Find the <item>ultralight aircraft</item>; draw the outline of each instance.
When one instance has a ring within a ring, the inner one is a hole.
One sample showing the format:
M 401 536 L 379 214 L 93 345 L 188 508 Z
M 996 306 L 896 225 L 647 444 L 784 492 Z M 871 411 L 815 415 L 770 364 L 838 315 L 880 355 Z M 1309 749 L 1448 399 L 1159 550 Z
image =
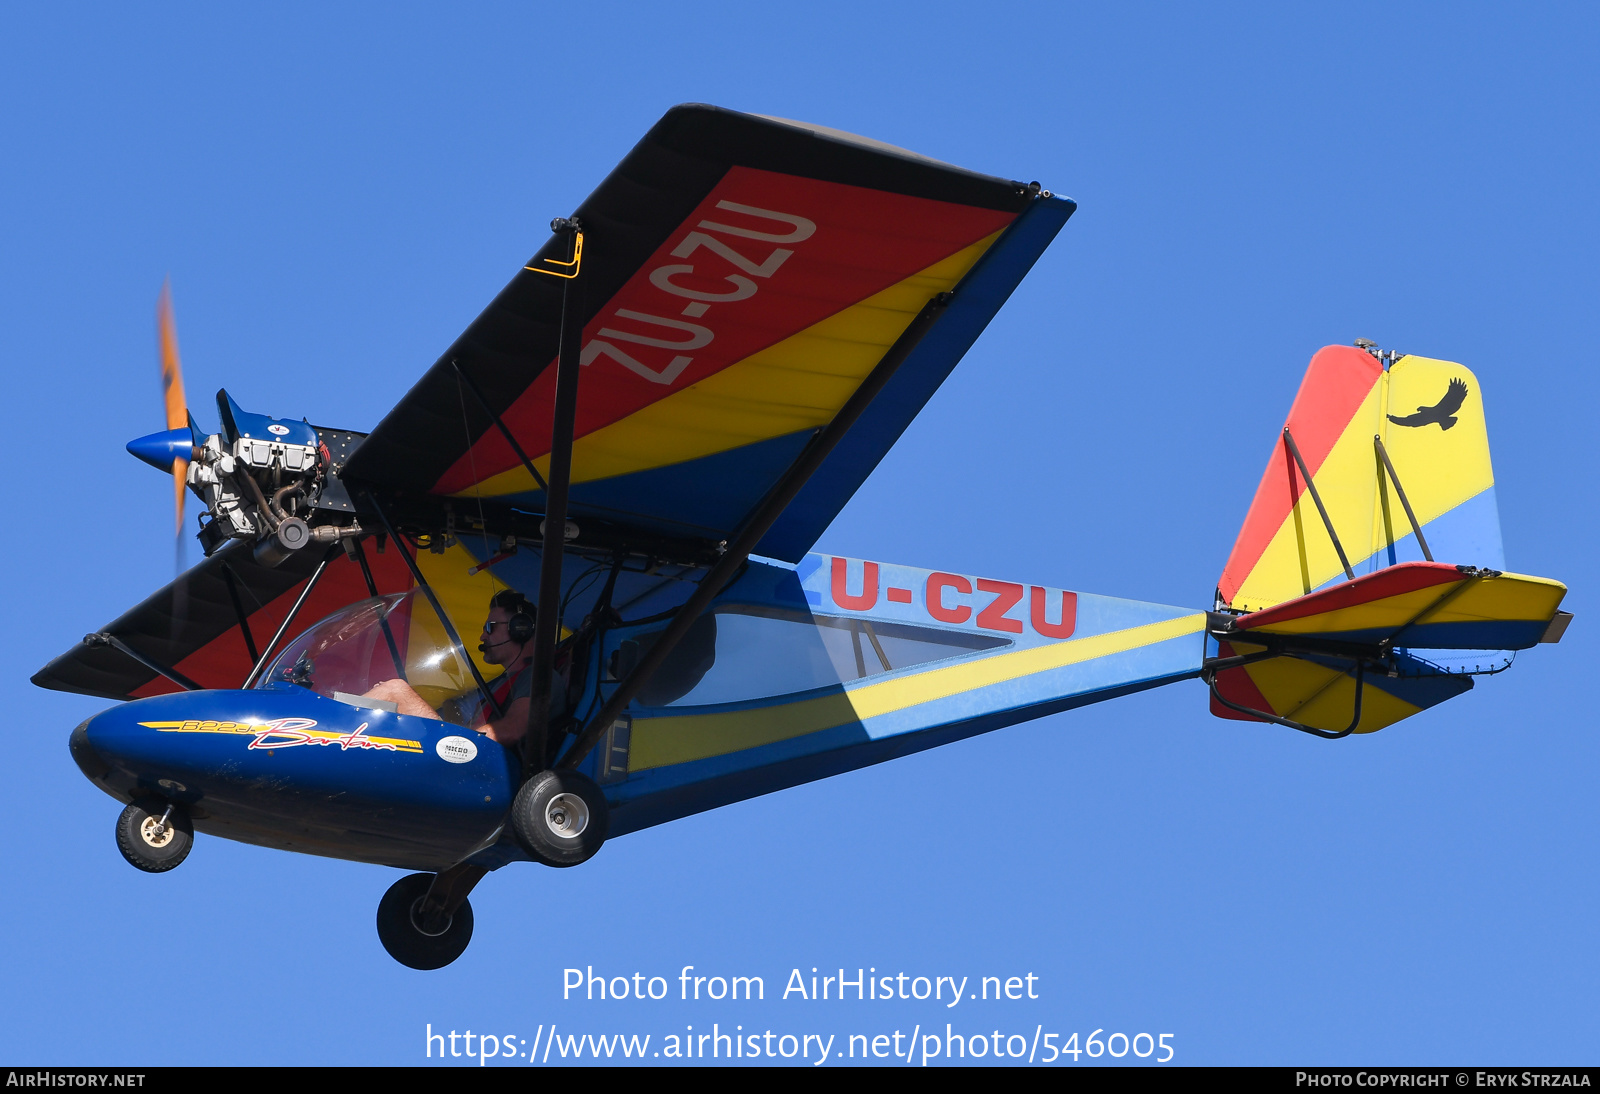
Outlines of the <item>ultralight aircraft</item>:
M 369 434 L 247 412 L 219 391 L 220 430 L 207 434 L 187 410 L 168 299 L 159 311 L 168 430 L 129 443 L 132 453 L 174 476 L 180 529 L 186 490 L 200 496 L 204 561 L 37 672 L 36 685 L 126 701 L 75 728 L 70 751 L 86 777 L 123 804 L 117 844 L 134 867 L 160 873 L 184 861 L 195 830 L 264 846 L 407 869 L 378 905 L 378 937 L 395 960 L 422 970 L 453 962 L 472 937 L 471 889 L 489 872 L 516 861 L 581 864 L 610 837 L 1071 708 L 1185 679 L 1205 681 L 1213 713 L 1334 738 L 1375 731 L 1459 694 L 1568 625 L 1559 582 L 1505 573 L 1480 385 L 1465 367 L 1358 343 L 1314 355 L 1207 611 L 811 552 L 814 542 L 944 380 L 1076 208 L 1037 184 L 978 174 L 861 137 L 800 123 L 690 104 L 671 109 Z M 510 587 L 538 606 L 506 624 L 534 652 L 527 734 L 511 748 L 473 732 L 473 711 L 500 710 L 486 660 L 467 645 L 495 592 Z M 406 680 L 442 717 L 420 718 L 365 694 L 387 680 Z

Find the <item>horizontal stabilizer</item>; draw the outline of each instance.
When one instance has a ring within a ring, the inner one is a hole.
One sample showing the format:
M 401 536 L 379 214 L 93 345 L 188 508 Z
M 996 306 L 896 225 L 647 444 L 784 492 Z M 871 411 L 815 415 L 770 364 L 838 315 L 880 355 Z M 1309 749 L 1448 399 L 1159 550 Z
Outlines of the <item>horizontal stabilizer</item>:
M 1357 704 L 1358 683 L 1352 659 L 1283 655 L 1216 672 L 1210 712 L 1221 718 L 1256 721 L 1287 720 L 1331 735 L 1374 732 L 1473 688 L 1471 676 L 1439 674 L 1432 666 L 1401 653 L 1392 659 L 1399 674 L 1392 677 L 1368 671 L 1361 674 L 1359 708 Z M 1218 652 L 1224 658 L 1261 653 L 1264 647 L 1223 641 Z M 1251 712 L 1274 715 L 1269 720 Z
M 1427 562 L 1405 562 L 1234 620 L 1235 631 L 1286 636 L 1314 636 L 1351 643 L 1425 649 L 1519 650 L 1538 643 L 1550 627 L 1567 587 L 1548 579 Z
M 1447 672 L 1408 650 L 1523 650 L 1545 639 L 1569 618 L 1558 609 L 1566 587 L 1552 580 L 1429 562 L 1404 562 L 1242 617 L 1213 616 L 1210 632 L 1218 651 L 1208 663 L 1214 715 L 1232 719 L 1274 721 L 1327 736 L 1375 731 L 1472 688 L 1470 675 Z

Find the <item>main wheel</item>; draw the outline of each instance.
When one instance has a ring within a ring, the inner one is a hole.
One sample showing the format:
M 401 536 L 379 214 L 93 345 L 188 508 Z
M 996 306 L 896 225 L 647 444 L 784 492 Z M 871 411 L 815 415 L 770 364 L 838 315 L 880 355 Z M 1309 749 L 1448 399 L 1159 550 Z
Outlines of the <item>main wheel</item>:
M 608 807 L 600 788 L 584 775 L 572 771 L 546 770 L 529 779 L 519 790 L 511 811 L 511 823 L 519 842 L 535 859 L 549 866 L 566 867 L 578 865 L 593 856 L 605 841 L 608 829 Z
M 389 888 L 380 902 L 377 912 L 377 932 L 383 947 L 398 962 L 413 969 L 430 970 L 445 967 L 462 954 L 470 941 L 473 930 L 473 917 L 470 903 L 465 900 L 443 924 L 427 929 L 417 916 L 420 906 L 432 883 L 434 874 L 418 873 L 402 878 Z
M 157 873 L 169 871 L 183 862 L 192 847 L 193 829 L 189 817 L 182 807 L 151 799 L 140 799 L 127 806 L 118 818 L 116 832 L 118 849 L 129 863 L 143 871 Z

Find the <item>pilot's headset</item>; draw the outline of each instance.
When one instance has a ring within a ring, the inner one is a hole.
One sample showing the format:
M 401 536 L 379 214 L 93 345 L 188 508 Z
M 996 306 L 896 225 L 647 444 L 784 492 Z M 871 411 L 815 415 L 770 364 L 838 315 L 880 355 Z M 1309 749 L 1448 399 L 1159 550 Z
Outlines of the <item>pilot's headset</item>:
M 490 606 L 503 608 L 511 613 L 507 626 L 507 640 L 519 646 L 524 644 L 533 637 L 535 630 L 537 609 L 522 593 L 507 588 L 498 593 L 491 599 Z M 500 643 L 479 643 L 480 652 L 484 650 L 486 645 L 496 645 Z

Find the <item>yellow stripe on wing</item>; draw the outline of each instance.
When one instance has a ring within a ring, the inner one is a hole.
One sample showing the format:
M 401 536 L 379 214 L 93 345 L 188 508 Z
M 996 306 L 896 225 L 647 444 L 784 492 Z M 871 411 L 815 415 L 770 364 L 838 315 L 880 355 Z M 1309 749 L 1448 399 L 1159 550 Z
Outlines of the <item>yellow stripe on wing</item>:
M 930 299 L 953 288 L 1000 235 L 998 231 L 883 290 L 688 387 L 574 441 L 572 483 L 587 482 L 701 458 L 829 423 Z M 538 489 L 526 469 L 518 465 L 456 496 L 499 496 Z M 548 474 L 548 454 L 532 461 L 542 474 Z

